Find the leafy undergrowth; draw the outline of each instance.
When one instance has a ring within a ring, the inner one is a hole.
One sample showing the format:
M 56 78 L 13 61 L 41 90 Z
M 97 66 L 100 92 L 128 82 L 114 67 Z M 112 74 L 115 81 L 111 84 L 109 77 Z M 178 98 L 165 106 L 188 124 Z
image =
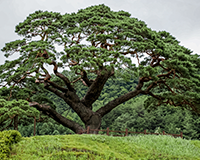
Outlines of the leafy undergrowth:
M 24 138 L 18 143 L 13 145 L 9 159 L 16 160 L 66 160 L 77 160 L 75 159 L 84 160 L 135 160 L 139 159 L 143 160 L 147 159 L 151 160 L 166 159 L 184 159 L 191 160 L 200 159 L 200 141 L 192 141 L 179 138 L 174 138 L 170 136 L 143 135 L 123 137 L 117 137 L 102 135 L 98 135 L 85 134 L 81 135 L 65 135 L 43 136 L 39 136 Z

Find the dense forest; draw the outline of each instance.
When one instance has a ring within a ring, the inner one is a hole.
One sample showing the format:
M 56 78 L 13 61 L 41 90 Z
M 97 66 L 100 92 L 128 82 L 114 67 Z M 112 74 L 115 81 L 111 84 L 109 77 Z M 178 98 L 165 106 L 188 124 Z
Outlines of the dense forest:
M 180 107 L 175 107 L 167 105 L 162 105 L 156 108 L 144 108 L 144 102 L 148 95 L 140 95 L 118 106 L 105 116 L 104 116 L 102 120 L 101 129 L 105 129 L 108 127 L 112 130 L 125 130 L 126 127 L 130 131 L 143 132 L 146 128 L 147 132 L 156 132 L 160 133 L 164 130 L 166 133 L 174 134 L 178 134 L 183 131 L 183 137 L 187 139 L 200 139 L 200 128 L 198 127 L 200 124 L 200 117 L 196 114 Z M 98 109 L 104 104 L 117 97 L 132 90 L 137 84 L 137 80 L 133 77 L 128 81 L 121 80 L 123 73 L 118 78 L 114 78 L 107 81 L 99 99 L 95 102 L 94 106 L 94 112 Z M 35 135 L 53 135 L 74 134 L 74 132 L 58 123 L 52 119 L 43 115 L 37 118 L 36 127 L 36 131 Z M 63 100 L 54 94 L 47 91 L 45 95 L 51 99 L 56 108 L 56 111 L 66 117 L 81 124 L 84 125 L 80 118 Z M 18 131 L 24 136 L 33 136 L 34 132 L 34 118 L 23 116 L 18 123 Z M 81 82 L 77 82 L 75 86 L 77 90 L 77 94 L 81 97 L 86 93 L 87 87 L 81 85 Z M 63 74 L 71 74 L 67 71 L 64 71 Z M 10 123 L 11 120 L 7 120 L 6 124 Z M 13 129 L 13 126 L 11 126 L 6 129 Z M 0 126 L 0 130 L 2 130 L 4 126 Z M 1 89 L 1 96 L 2 92 L 5 90 Z M 71 75 L 72 77 L 75 75 Z

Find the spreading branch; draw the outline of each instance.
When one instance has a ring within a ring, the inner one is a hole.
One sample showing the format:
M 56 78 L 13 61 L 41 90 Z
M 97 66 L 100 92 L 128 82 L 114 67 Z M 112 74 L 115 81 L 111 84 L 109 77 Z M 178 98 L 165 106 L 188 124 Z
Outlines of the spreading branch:
M 113 73 L 112 72 L 108 72 L 102 75 L 103 74 L 100 74 L 98 75 L 95 80 L 90 86 L 86 94 L 82 100 L 80 101 L 88 107 L 91 108 L 93 103 L 97 100 L 100 95 L 101 92 L 104 86 L 104 85 L 108 79 Z
M 88 79 L 86 71 L 82 71 L 82 75 L 81 78 L 83 79 L 82 83 L 84 81 L 87 86 L 90 87 L 94 81 L 92 80 L 90 80 Z
M 31 102 L 28 104 L 32 107 L 34 107 L 38 110 L 41 111 L 59 123 L 75 132 L 76 133 L 77 133 L 85 131 L 85 129 L 77 123 L 64 117 L 58 113 L 53 109 L 49 106 L 45 105 L 42 105 L 36 102 Z
M 68 92 L 66 93 L 59 92 L 58 90 L 52 87 L 50 87 L 50 85 L 46 83 L 44 83 L 44 88 L 50 91 L 58 96 L 66 101 L 68 105 L 72 105 L 73 101 L 68 98 L 65 96 Z
M 47 82 L 52 86 L 55 88 L 56 88 L 61 91 L 65 93 L 69 90 L 66 88 L 64 88 L 49 80 Z
M 71 84 L 68 78 L 66 77 L 62 74 L 57 71 L 58 68 L 56 62 L 54 61 L 52 61 L 51 64 L 54 65 L 54 74 L 63 80 L 66 85 L 70 91 L 75 91 L 73 86 Z
M 143 85 L 143 83 L 140 79 L 139 82 L 135 90 L 125 94 L 109 102 L 104 106 L 97 110 L 96 113 L 100 114 L 101 116 L 102 117 L 108 113 L 117 106 L 123 103 L 136 96 L 140 94 L 141 92 L 142 94 L 142 90 L 141 89 Z

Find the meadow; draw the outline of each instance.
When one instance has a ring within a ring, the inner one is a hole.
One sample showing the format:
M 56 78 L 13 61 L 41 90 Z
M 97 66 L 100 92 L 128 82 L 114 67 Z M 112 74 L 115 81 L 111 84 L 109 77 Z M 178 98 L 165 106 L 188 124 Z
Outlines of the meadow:
M 200 141 L 196 140 L 188 140 L 180 138 L 173 138 L 172 136 L 162 135 L 142 135 L 122 137 L 117 137 L 104 135 L 84 134 L 81 135 L 77 134 L 72 135 L 47 135 L 43 136 L 23 137 L 21 141 L 13 145 L 9 159 L 12 160 L 78 160 L 160 160 L 158 159 L 175 160 L 179 159 L 182 160 L 200 160 Z

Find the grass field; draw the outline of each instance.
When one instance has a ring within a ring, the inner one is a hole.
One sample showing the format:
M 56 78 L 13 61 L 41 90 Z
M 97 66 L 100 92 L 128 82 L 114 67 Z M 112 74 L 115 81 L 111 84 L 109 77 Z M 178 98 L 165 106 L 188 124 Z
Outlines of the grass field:
M 143 135 L 123 137 L 117 137 L 102 135 L 97 135 L 85 134 L 79 135 L 69 135 L 39 136 L 23 138 L 19 143 L 13 145 L 11 153 L 9 159 L 16 160 L 77 160 L 75 159 L 82 160 L 137 160 L 141 159 L 142 160 L 175 159 L 175 160 L 180 159 L 195 160 L 200 159 L 200 141 L 187 140 L 179 138 L 174 138 L 170 136 L 157 135 Z

